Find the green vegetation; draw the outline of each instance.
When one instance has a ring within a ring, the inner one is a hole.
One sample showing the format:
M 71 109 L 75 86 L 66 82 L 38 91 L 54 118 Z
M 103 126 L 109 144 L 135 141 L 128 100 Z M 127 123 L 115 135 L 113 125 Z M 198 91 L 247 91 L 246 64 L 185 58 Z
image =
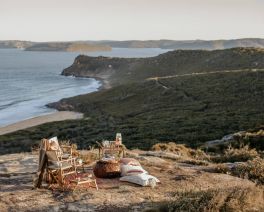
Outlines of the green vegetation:
M 95 42 L 83 41 L 63 42 L 33 42 L 29 41 L 11 40 L 7 40 L 5 41 L 0 41 L 0 49 L 13 48 L 17 48 L 24 49 L 27 51 L 75 51 L 79 52 L 94 51 L 111 51 L 111 47 L 107 45 L 101 44 L 96 44 Z
M 264 84 L 263 78 L 264 72 L 254 72 L 222 73 L 192 76 L 187 76 L 164 79 L 145 81 L 142 83 L 135 83 L 118 86 L 110 89 L 62 100 L 59 105 L 72 105 L 74 110 L 82 112 L 86 115 L 83 120 L 78 120 L 50 123 L 46 124 L 26 130 L 20 131 L 6 135 L 0 137 L 0 149 L 1 153 L 26 151 L 30 151 L 30 146 L 39 142 L 41 138 L 54 136 L 57 135 L 60 139 L 65 140 L 69 139 L 78 144 L 79 148 L 85 148 L 95 144 L 95 141 L 103 139 L 112 139 L 116 132 L 122 132 L 124 143 L 128 148 L 135 148 L 148 149 L 153 145 L 159 142 L 166 142 L 173 141 L 186 144 L 192 147 L 197 147 L 207 141 L 220 138 L 224 135 L 242 130 L 245 130 L 263 124 L 264 116 L 263 108 Z
M 41 43 L 37 43 L 33 44 L 25 49 L 27 51 L 70 51 L 74 52 L 74 51 L 78 52 L 93 51 L 111 51 L 111 47 L 109 46 L 97 45 L 86 42 L 43 42 Z
M 200 50 L 180 50 L 168 52 L 152 58 L 120 58 L 98 57 L 78 56 L 70 67 L 65 69 L 62 73 L 64 75 L 69 75 L 85 77 L 96 77 L 108 80 L 112 86 L 116 86 L 133 82 L 142 82 L 148 78 L 197 73 L 217 72 L 235 70 L 264 69 L 264 49 L 246 48 L 235 48 L 231 49 L 210 51 Z
M 13 152 L 30 151 L 30 147 L 37 144 L 40 139 L 57 136 L 62 140 L 68 139 L 77 144 L 80 149 L 94 145 L 96 141 L 104 139 L 113 139 L 116 132 L 121 132 L 123 136 L 125 145 L 129 148 L 135 148 L 148 149 L 158 142 L 166 143 L 172 141 L 194 147 L 199 147 L 207 141 L 218 139 L 225 135 L 239 131 L 257 127 L 263 125 L 264 115 L 263 109 L 264 103 L 264 50 L 252 48 L 237 48 L 233 49 L 211 51 L 193 50 L 185 51 L 181 50 L 169 52 L 152 58 L 114 58 L 78 56 L 72 66 L 63 71 L 63 75 L 87 76 L 108 79 L 113 88 L 62 100 L 50 105 L 60 110 L 72 110 L 84 113 L 85 118 L 81 120 L 66 121 L 50 123 L 6 135 L 0 137 L 0 154 Z M 256 146 L 263 146 L 263 137 L 258 137 L 259 141 L 254 142 Z
M 215 167 L 214 171 L 217 173 L 231 174 L 238 177 L 248 179 L 254 182 L 259 185 L 264 185 L 264 159 L 260 157 L 257 156 L 251 160 L 246 161 L 248 162 L 235 164 L 232 168 L 230 167 L 226 164 L 217 164 Z
M 106 45 L 110 45 L 111 47 L 124 48 L 151 48 L 174 49 L 205 49 L 209 50 L 218 49 L 230 48 L 239 47 L 256 47 L 263 48 L 264 46 L 264 40 L 262 39 L 251 38 L 247 38 L 245 39 L 223 40 L 189 40 L 185 41 L 165 40 L 147 40 L 141 41 L 137 40 L 117 41 L 95 41 L 95 43 L 103 44 Z
M 249 179 L 257 183 L 258 184 L 264 184 L 264 159 L 260 158 L 261 157 L 257 157 L 252 160 L 246 162 L 248 163 L 238 165 L 233 171 L 233 174 L 240 177 Z
M 205 49 L 210 50 L 217 49 L 221 49 L 239 47 L 251 47 L 264 48 L 264 39 L 258 38 L 243 38 L 245 39 L 221 40 L 189 40 L 185 41 L 165 40 L 146 40 L 142 41 L 138 40 L 116 41 L 82 41 L 82 43 L 88 43 L 92 45 L 109 46 L 113 48 L 151 48 L 174 49 Z M 20 47 L 26 48 L 39 43 L 35 42 L 26 41 L 10 40 L 5 41 L 0 41 L 0 48 L 22 48 Z M 78 41 L 74 41 L 71 43 L 79 43 Z M 56 43 L 54 42 L 48 42 L 51 43 Z
M 238 162 L 251 160 L 259 156 L 258 152 L 254 149 L 250 149 L 249 146 L 245 146 L 238 148 L 234 148 L 230 146 L 229 147 L 229 148 L 225 150 L 223 155 L 210 158 L 215 162 Z

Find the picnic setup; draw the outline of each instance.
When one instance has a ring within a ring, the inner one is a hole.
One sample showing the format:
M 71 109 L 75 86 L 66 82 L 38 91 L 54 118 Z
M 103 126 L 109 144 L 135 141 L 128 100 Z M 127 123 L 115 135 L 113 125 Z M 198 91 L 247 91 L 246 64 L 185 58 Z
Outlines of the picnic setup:
M 116 133 L 116 137 L 114 141 L 103 140 L 102 142 L 97 142 L 98 148 L 93 150 L 93 152 L 86 150 L 77 150 L 77 146 L 68 142 L 62 141 L 60 142 L 57 137 L 55 137 L 48 139 L 42 139 L 38 148 L 38 170 L 33 180 L 34 188 L 41 188 L 46 187 L 53 190 L 72 190 L 93 189 L 97 190 L 121 184 L 123 183 L 141 186 L 149 186 L 153 188 L 160 182 L 157 178 L 151 175 L 143 168 L 138 160 L 134 158 L 126 157 L 126 148 L 122 142 L 122 137 L 121 133 Z

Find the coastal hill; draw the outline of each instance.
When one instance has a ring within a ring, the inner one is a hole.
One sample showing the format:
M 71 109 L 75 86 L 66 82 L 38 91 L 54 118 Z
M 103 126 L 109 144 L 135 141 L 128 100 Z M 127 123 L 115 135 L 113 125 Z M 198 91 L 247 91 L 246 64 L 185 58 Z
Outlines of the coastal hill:
M 199 49 L 208 50 L 224 49 L 238 47 L 247 47 L 264 48 L 264 39 L 258 38 L 243 38 L 245 39 L 222 40 L 188 40 L 184 41 L 170 40 L 138 40 L 116 41 L 109 40 L 95 41 L 82 41 L 60 42 L 40 42 L 22 41 L 10 40 L 4 41 L 0 41 L 0 48 L 21 48 L 33 51 L 67 51 L 69 45 L 82 45 L 82 48 L 72 47 L 71 46 L 70 50 L 74 50 L 83 51 L 108 51 L 112 48 L 157 48 L 175 50 L 181 49 L 184 50 L 195 50 Z
M 134 59 L 78 56 L 71 67 L 65 69 L 61 74 L 88 77 L 95 77 L 102 80 L 108 89 L 102 89 L 97 92 L 66 99 L 49 105 L 60 110 L 71 110 L 84 113 L 84 119 L 50 123 L 6 135 L 0 136 L 1 153 L 30 151 L 30 146 L 38 143 L 41 138 L 57 135 L 61 139 L 69 139 L 78 145 L 81 149 L 94 145 L 96 141 L 112 138 L 115 132 L 122 132 L 125 145 L 129 148 L 149 149 L 154 143 L 174 141 L 178 143 L 184 143 L 192 147 L 200 147 L 207 141 L 219 139 L 228 134 L 257 127 L 263 124 L 264 88 L 264 50 L 256 48 L 237 48 L 233 49 L 211 51 L 191 50 L 180 50 L 169 52 L 152 58 Z
M 130 82 L 139 82 L 151 77 L 159 77 L 175 75 L 179 75 L 204 72 L 250 69 L 257 69 L 264 68 L 264 49 L 252 48 L 233 48 L 233 49 L 209 51 L 203 50 L 178 50 L 165 53 L 155 57 L 147 58 L 122 58 L 100 57 L 91 57 L 82 55 L 77 57 L 74 62 L 70 67 L 63 70 L 62 74 L 68 76 L 70 75 L 78 77 L 93 77 L 105 79 L 112 85 L 117 85 Z
M 101 51 L 111 51 L 111 47 L 109 46 L 103 45 L 99 45 L 82 42 L 47 42 L 43 43 L 38 43 L 26 48 L 25 51 L 59 51 L 78 52 L 82 52 Z
M 41 42 L 21 41 L 12 40 L 8 41 L 0 41 L 0 49 L 9 48 L 16 48 L 23 49 L 26 51 L 61 51 L 78 52 L 82 52 L 101 51 L 111 51 L 112 48 L 110 46 L 101 44 L 96 44 L 88 42 L 81 42 L 77 41 L 71 42 Z
M 0 49 L 4 49 L 15 48 L 23 49 L 33 45 L 34 43 L 35 42 L 27 41 L 11 40 L 7 40 L 5 41 L 0 41 Z
M 120 48 L 153 48 L 172 49 L 177 50 L 175 49 L 191 50 L 200 49 L 209 50 L 222 49 L 238 47 L 249 47 L 264 48 L 264 39 L 256 38 L 246 38 L 242 39 L 220 40 L 187 40 L 183 41 L 171 40 L 150 40 L 140 41 L 136 40 L 120 41 L 102 41 L 94 42 L 99 44 L 110 45 L 111 47 Z

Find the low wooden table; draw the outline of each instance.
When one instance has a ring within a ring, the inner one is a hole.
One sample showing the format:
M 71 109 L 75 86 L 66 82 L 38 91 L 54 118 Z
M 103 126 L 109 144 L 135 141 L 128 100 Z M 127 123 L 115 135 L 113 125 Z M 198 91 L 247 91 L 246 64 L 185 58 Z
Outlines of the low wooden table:
M 99 146 L 99 158 L 102 158 L 103 157 L 105 153 L 107 153 L 111 155 L 115 155 L 113 154 L 117 153 L 121 155 L 122 154 L 124 158 L 125 156 L 125 149 L 123 145 L 121 145 L 111 144 L 109 147 Z
M 98 185 L 97 187 L 96 179 L 93 179 L 89 177 L 86 177 L 84 178 L 72 180 L 70 182 L 75 184 L 76 185 L 74 189 L 74 190 L 79 187 L 80 187 L 80 185 L 88 183 L 90 187 L 91 184 L 94 184 L 95 187 L 98 191 Z

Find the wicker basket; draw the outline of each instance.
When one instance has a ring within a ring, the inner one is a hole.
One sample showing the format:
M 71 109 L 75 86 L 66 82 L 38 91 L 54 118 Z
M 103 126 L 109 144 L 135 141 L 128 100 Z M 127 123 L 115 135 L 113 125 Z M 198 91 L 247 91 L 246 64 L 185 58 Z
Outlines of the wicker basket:
M 120 175 L 120 165 L 118 161 L 105 161 L 101 160 L 97 162 L 93 170 L 94 171 L 94 175 L 99 178 L 110 178 L 119 177 Z

